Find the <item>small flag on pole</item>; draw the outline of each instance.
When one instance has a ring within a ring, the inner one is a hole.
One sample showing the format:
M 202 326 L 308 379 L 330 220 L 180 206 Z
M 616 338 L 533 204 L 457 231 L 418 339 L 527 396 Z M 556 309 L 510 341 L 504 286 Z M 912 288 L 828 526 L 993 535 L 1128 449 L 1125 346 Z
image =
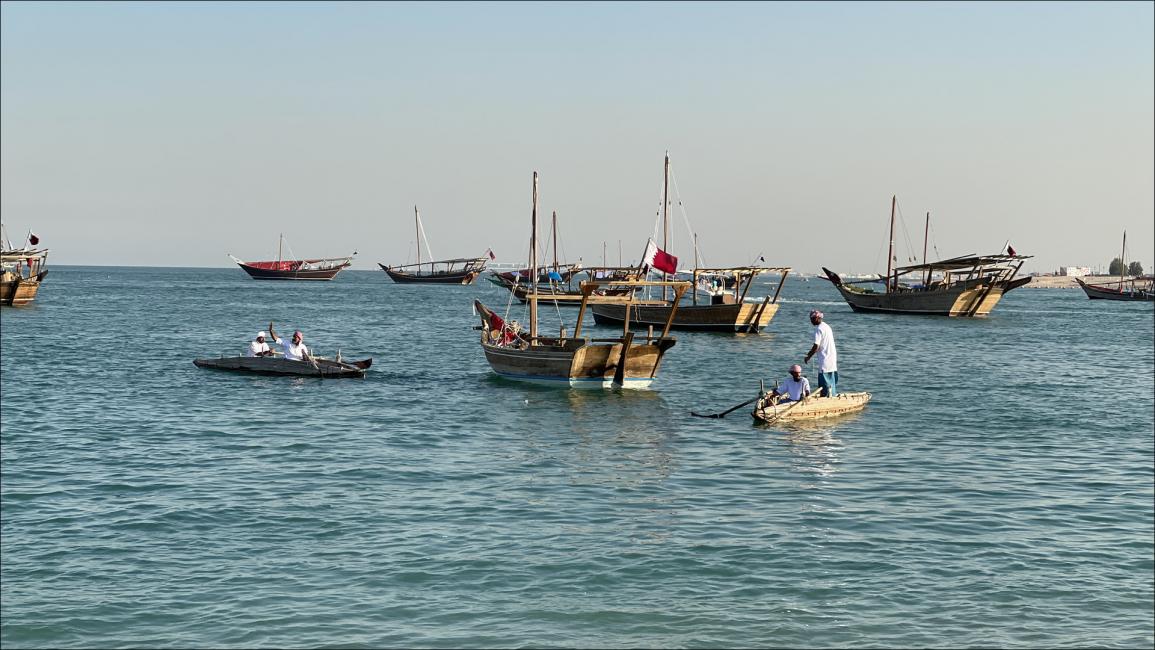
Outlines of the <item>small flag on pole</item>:
M 1008 243 L 1007 250 L 1008 255 L 1012 256 L 1016 256 L 1016 253 L 1012 246 Z
M 491 260 L 495 260 L 496 258 L 494 253 L 492 249 L 488 249 L 488 255 Z
M 656 246 L 651 238 L 647 244 L 643 260 L 643 263 L 665 273 L 672 274 L 676 273 L 677 267 L 677 257 L 670 255 Z
M 34 246 L 38 245 L 40 240 L 38 236 L 30 232 L 29 235 L 29 243 Z

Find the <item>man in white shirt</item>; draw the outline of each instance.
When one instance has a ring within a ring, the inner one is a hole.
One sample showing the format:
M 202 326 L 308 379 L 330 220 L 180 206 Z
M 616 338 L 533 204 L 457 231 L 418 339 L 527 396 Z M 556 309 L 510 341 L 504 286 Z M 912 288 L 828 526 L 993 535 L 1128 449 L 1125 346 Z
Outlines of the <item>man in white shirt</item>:
M 818 378 L 818 387 L 826 397 L 833 397 L 837 395 L 836 385 L 838 380 L 837 361 L 837 351 L 832 330 L 823 320 L 823 312 L 813 309 L 809 314 L 811 323 L 815 326 L 814 333 L 814 344 L 805 357 L 804 363 L 809 363 L 811 357 L 817 354 Z
M 269 329 L 270 335 L 277 344 L 282 346 L 283 355 L 286 360 L 311 360 L 308 348 L 303 344 L 303 334 L 298 330 L 293 333 L 291 341 L 287 342 L 277 336 L 273 327 L 273 323 L 270 322 Z
M 248 357 L 271 356 L 273 354 L 265 340 L 267 335 L 262 331 L 257 334 L 254 340 L 250 342 L 246 355 Z
M 778 397 L 776 403 L 782 403 L 794 401 L 799 401 L 811 393 L 810 383 L 807 378 L 802 376 L 802 367 L 796 363 L 789 369 L 790 377 L 781 384 L 770 391 L 768 397 L 773 398 Z

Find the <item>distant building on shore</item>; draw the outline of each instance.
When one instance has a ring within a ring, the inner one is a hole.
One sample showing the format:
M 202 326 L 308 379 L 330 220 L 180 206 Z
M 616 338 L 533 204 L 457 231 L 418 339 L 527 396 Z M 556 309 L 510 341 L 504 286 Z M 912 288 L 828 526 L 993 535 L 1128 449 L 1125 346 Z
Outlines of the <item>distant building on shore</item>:
M 1090 267 L 1072 266 L 1067 267 L 1060 267 L 1057 275 L 1069 277 L 1084 277 L 1092 274 Z

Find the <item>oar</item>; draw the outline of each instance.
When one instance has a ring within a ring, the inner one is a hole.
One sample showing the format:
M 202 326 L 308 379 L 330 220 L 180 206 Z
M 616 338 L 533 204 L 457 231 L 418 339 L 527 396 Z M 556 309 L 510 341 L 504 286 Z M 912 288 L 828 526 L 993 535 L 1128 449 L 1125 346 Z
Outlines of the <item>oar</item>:
M 762 396 L 760 395 L 734 406 L 722 412 L 713 414 L 702 414 L 692 411 L 690 415 L 705 418 L 722 418 L 731 412 L 748 405 L 758 400 Z

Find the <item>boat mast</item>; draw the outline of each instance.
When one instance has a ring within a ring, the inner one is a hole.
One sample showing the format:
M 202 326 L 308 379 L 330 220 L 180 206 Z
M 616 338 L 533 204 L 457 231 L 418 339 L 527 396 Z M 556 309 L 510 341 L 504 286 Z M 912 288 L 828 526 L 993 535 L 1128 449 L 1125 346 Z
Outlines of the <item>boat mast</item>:
M 417 234 L 416 236 L 417 258 L 417 270 L 420 274 L 421 255 L 420 254 L 421 238 L 419 214 L 417 206 L 415 204 L 415 226 Z
M 1119 286 L 1120 291 L 1122 291 L 1124 282 L 1124 278 L 1126 274 L 1125 256 L 1126 244 L 1126 232 L 1124 229 L 1122 250 L 1120 259 L 1121 263 Z
M 532 281 L 531 291 L 529 295 L 530 323 L 530 345 L 536 344 L 538 322 L 537 315 L 538 270 L 537 263 L 537 217 L 538 195 L 538 175 L 536 170 L 533 175 L 531 230 L 530 258 Z
M 891 274 L 893 266 L 894 234 L 895 215 L 896 199 L 896 195 L 892 195 L 892 206 L 890 224 L 890 231 L 888 255 L 887 280 L 887 293 L 891 292 L 892 282 Z
M 556 225 L 557 221 L 556 216 L 556 211 L 553 211 L 552 216 L 552 229 L 553 251 L 553 269 L 556 273 L 559 270 L 557 252 L 557 229 Z
M 279 233 L 278 248 L 278 253 L 277 260 L 279 264 L 282 257 L 282 251 L 283 233 Z
M 928 210 L 926 217 L 926 225 L 924 233 L 924 240 L 923 263 L 925 267 L 927 261 L 927 247 L 929 231 L 929 220 L 930 214 Z M 929 284 L 929 281 L 931 272 L 929 268 L 925 269 L 924 288 Z
M 669 200 L 668 196 L 669 176 L 669 155 L 667 150 L 665 154 L 664 163 L 663 202 L 663 251 L 669 251 L 668 238 L 668 208 Z M 665 300 L 667 295 L 667 287 L 663 285 L 663 300 Z M 663 280 L 668 280 L 668 275 L 663 271 Z

